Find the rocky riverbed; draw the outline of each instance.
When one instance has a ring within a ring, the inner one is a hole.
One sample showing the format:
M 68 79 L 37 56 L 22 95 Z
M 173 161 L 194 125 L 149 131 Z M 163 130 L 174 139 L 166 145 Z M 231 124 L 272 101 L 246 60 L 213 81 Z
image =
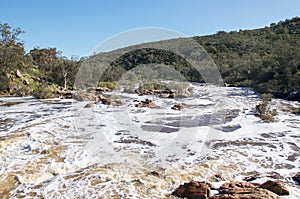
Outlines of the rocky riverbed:
M 174 198 L 174 192 L 179 185 L 191 181 L 204 181 L 218 188 L 223 184 L 230 181 L 256 183 L 262 184 L 268 180 L 279 181 L 289 190 L 289 195 L 277 196 L 283 198 L 300 198 L 299 186 L 293 177 L 300 169 L 299 153 L 300 149 L 300 123 L 299 116 L 290 112 L 291 108 L 299 107 L 299 103 L 277 99 L 272 101 L 272 105 L 278 112 L 275 122 L 267 123 L 255 116 L 255 107 L 260 101 L 259 97 L 253 93 L 251 89 L 192 85 L 194 92 L 190 97 L 163 98 L 158 95 L 148 95 L 130 94 L 117 91 L 102 93 L 106 97 L 96 101 L 78 101 L 71 99 L 57 99 L 39 100 L 29 97 L 22 98 L 12 97 L 0 98 L 0 198 Z M 219 193 L 212 190 L 209 197 Z M 117 103 L 111 103 L 104 99 L 109 99 Z

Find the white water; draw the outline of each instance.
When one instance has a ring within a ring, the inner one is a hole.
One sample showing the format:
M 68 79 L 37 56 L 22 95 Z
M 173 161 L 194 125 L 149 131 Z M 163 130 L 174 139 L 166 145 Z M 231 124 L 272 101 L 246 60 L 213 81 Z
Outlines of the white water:
M 240 180 L 250 175 L 259 175 L 258 181 L 271 178 L 276 173 L 290 190 L 291 195 L 283 198 L 300 198 L 299 188 L 292 181 L 290 177 L 299 171 L 300 127 L 299 115 L 295 115 L 285 110 L 292 106 L 300 106 L 295 102 L 289 102 L 277 99 L 271 102 L 278 111 L 277 121 L 273 123 L 265 123 L 253 115 L 255 106 L 260 100 L 250 89 L 234 88 L 201 87 L 194 85 L 195 97 L 184 99 L 163 99 L 152 96 L 138 96 L 134 94 L 113 93 L 120 96 L 125 105 L 117 107 L 98 104 L 91 108 L 83 108 L 88 102 L 78 102 L 71 100 L 54 99 L 50 100 L 38 100 L 31 98 L 0 98 L 0 182 L 6 182 L 7 176 L 12 175 L 16 176 L 19 182 L 10 192 L 10 198 L 18 198 L 23 196 L 27 198 L 42 196 L 48 198 L 168 198 L 173 190 L 181 183 L 192 180 L 204 180 L 215 183 L 214 175 L 219 173 L 227 180 Z M 134 99 L 143 100 L 147 98 L 152 99 L 154 103 L 163 107 L 158 109 L 140 108 L 134 107 Z M 171 106 L 178 103 L 185 103 L 193 106 L 187 107 L 180 111 L 171 110 Z M 154 170 L 162 175 L 158 177 L 148 174 Z M 20 102 L 20 104 L 5 106 L 9 102 Z

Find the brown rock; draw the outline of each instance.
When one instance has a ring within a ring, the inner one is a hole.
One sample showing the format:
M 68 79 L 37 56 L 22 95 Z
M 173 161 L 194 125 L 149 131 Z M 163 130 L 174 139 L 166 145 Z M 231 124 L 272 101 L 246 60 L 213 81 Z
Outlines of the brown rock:
M 172 191 L 172 195 L 179 197 L 191 199 L 206 199 L 209 197 L 210 193 L 210 188 L 207 183 L 204 182 L 192 181 L 191 182 L 185 183 L 184 184 L 179 186 L 173 193 Z
M 220 189 L 222 190 L 223 189 L 229 189 L 236 188 L 234 189 L 243 188 L 254 188 L 258 187 L 258 186 L 248 182 L 226 182 L 228 183 L 223 183 L 225 184 L 221 185 Z
M 106 105 L 112 105 L 112 100 L 111 99 L 103 98 L 105 99 L 101 99 L 101 102 Z
M 289 191 L 288 190 L 281 182 L 277 181 L 272 181 L 270 180 L 266 182 L 261 185 L 260 184 L 260 188 L 266 189 L 275 193 L 278 195 L 289 195 Z
M 176 110 L 182 110 L 184 106 L 184 104 L 177 104 L 172 107 L 171 108 L 171 109 Z
M 222 191 L 224 192 L 223 193 L 215 195 L 209 198 L 210 199 L 252 199 L 280 199 L 280 197 L 276 194 L 272 192 L 265 189 L 257 188 L 236 188 L 234 189 L 226 189 Z M 226 190 L 228 191 L 226 192 L 225 190 Z M 236 191 L 236 192 L 234 191 L 235 189 Z
M 227 182 L 229 183 L 224 183 L 220 188 L 219 194 L 216 195 L 212 197 L 209 198 L 212 199 L 241 199 L 239 198 L 248 199 L 275 199 L 279 199 L 278 195 L 268 190 L 260 188 L 258 188 L 259 185 L 254 184 L 247 182 Z
M 137 104 L 135 104 L 135 107 L 143 107 L 154 108 L 158 108 L 159 106 L 153 103 L 151 99 L 146 99 L 145 101 L 141 101 Z
M 299 172 L 294 176 L 292 178 L 293 180 L 299 184 L 300 184 L 300 172 Z
M 166 177 L 160 173 L 156 171 L 151 171 L 153 172 L 150 172 L 146 175 L 151 175 L 157 177 L 157 178 L 161 178 L 161 179 Z

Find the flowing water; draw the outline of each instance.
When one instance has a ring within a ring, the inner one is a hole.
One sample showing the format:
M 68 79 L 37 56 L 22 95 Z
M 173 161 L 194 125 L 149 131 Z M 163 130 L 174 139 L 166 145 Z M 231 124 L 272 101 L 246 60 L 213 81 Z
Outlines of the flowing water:
M 261 101 L 250 89 L 240 88 L 224 88 L 209 86 L 192 85 L 194 89 L 194 96 L 187 98 L 165 99 L 154 96 L 141 96 L 117 92 L 107 94 L 119 97 L 123 104 L 119 106 L 109 106 L 99 103 L 95 104 L 90 108 L 83 108 L 89 102 L 78 102 L 73 100 L 59 99 L 38 100 L 30 97 L 23 98 L 11 97 L 0 97 L 0 198 L 171 198 L 170 194 L 181 183 L 192 180 L 205 180 L 217 185 L 225 181 L 242 180 L 250 176 L 258 178 L 255 182 L 262 182 L 267 179 L 278 179 L 284 182 L 292 194 L 282 198 L 300 198 L 299 186 L 292 182 L 291 177 L 299 171 L 300 163 L 299 153 L 300 149 L 300 116 L 290 113 L 291 107 L 298 107 L 299 103 L 277 99 L 272 101 L 272 107 L 277 108 L 276 122 L 266 123 L 254 116 L 256 105 Z M 147 97 L 160 107 L 155 109 L 135 107 L 135 100 L 145 100 Z M 171 109 L 172 106 L 179 103 L 187 104 L 181 111 Z M 215 175 L 222 176 L 221 182 Z

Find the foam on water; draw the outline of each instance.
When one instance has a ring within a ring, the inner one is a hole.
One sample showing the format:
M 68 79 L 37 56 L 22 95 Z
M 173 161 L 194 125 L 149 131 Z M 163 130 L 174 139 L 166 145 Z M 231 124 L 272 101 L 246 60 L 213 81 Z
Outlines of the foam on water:
M 120 96 L 124 104 L 116 107 L 98 104 L 91 108 L 82 108 L 88 103 L 57 99 L 47 100 L 37 100 L 33 98 L 0 98 L 0 183 L 5 183 L 10 175 L 16 176 L 17 180 L 10 190 L 10 198 L 29 198 L 42 196 L 48 198 L 168 198 L 173 190 L 181 183 L 191 180 L 204 180 L 215 183 L 215 174 L 221 174 L 226 181 L 241 180 L 252 175 L 259 176 L 258 180 L 278 178 L 286 183 L 292 195 L 283 198 L 299 198 L 300 194 L 299 187 L 292 182 L 290 177 L 299 171 L 300 127 L 299 117 L 284 110 L 289 106 L 299 107 L 299 103 L 273 99 L 272 103 L 278 112 L 277 121 L 273 123 L 264 123 L 254 115 L 254 109 L 260 100 L 250 89 L 238 88 L 221 88 L 209 86 L 192 85 L 195 98 L 164 99 L 153 96 L 139 96 L 135 94 L 113 93 Z M 148 98 L 161 107 L 157 109 L 135 108 L 133 100 L 142 100 Z M 184 103 L 189 105 L 181 111 L 171 110 L 172 105 Z M 161 175 L 152 175 L 153 170 Z M 20 102 L 14 104 L 7 102 Z

